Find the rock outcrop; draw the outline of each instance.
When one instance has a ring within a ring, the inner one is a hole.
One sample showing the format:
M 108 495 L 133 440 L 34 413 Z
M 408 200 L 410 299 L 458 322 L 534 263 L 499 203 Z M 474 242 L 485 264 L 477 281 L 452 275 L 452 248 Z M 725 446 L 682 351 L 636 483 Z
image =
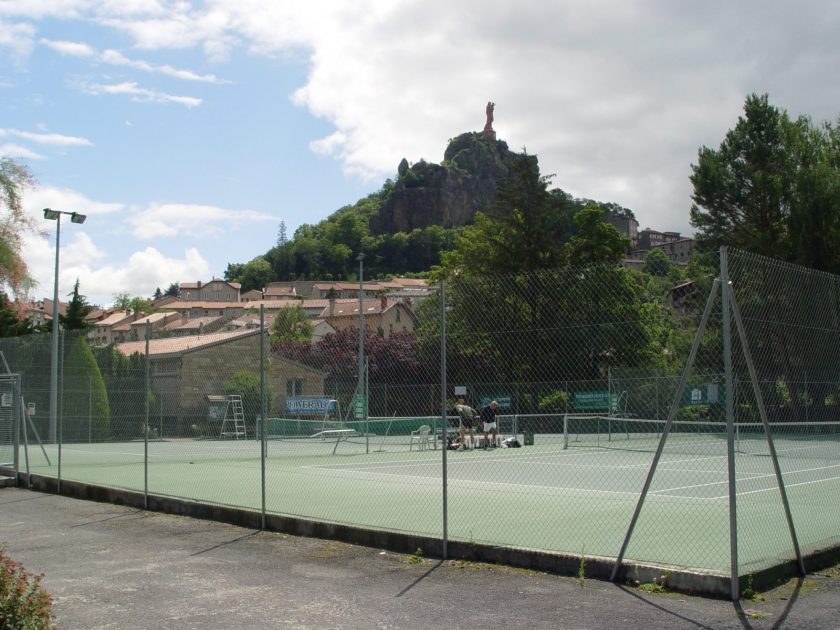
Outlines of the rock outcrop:
M 481 133 L 463 133 L 449 142 L 441 165 L 420 161 L 406 168 L 407 163 L 404 159 L 398 168 L 399 178 L 378 213 L 370 218 L 371 234 L 405 232 L 434 225 L 450 228 L 471 223 L 477 211 L 491 213 L 499 182 L 505 178 L 509 171 L 508 165 L 515 155 L 504 141 L 494 140 Z

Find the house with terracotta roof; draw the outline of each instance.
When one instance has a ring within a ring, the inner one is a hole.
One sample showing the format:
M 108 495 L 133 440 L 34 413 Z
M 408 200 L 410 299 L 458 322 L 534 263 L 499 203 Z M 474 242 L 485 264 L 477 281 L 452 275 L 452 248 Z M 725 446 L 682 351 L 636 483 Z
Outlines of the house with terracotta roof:
M 200 281 L 193 283 L 180 283 L 178 300 L 193 301 L 234 302 L 240 302 L 240 297 L 241 283 L 230 282 L 214 277 L 211 281 L 204 284 Z
M 221 330 L 229 319 L 225 317 L 212 316 L 210 317 L 197 317 L 179 321 L 175 325 L 168 329 L 173 335 L 178 336 L 208 334 Z
M 158 312 L 130 321 L 123 322 L 117 325 L 112 328 L 112 341 L 117 342 L 133 341 L 144 340 L 146 335 L 146 329 L 147 323 L 150 328 L 152 334 L 161 330 L 170 329 L 174 324 L 178 323 L 182 320 L 182 316 L 178 313 L 166 312 Z
M 133 312 L 127 309 L 112 309 L 107 316 L 95 322 L 87 332 L 88 341 L 95 346 L 100 346 L 112 343 L 115 339 L 115 328 L 123 332 L 123 337 L 130 329 L 130 324 L 143 314 Z
M 353 297 L 358 298 L 359 288 L 359 283 L 341 282 L 333 282 L 331 283 L 317 283 L 313 286 L 312 295 L 313 299 L 319 299 L 329 298 L 331 294 L 338 298 L 349 298 Z M 378 282 L 368 282 L 362 284 L 362 291 L 365 297 L 376 297 L 382 288 Z
M 52 321 L 53 301 L 46 298 L 42 300 L 30 302 L 22 302 L 18 309 L 22 317 L 29 319 L 35 326 L 51 323 Z M 58 314 L 62 316 L 66 313 L 67 304 L 60 301 L 58 303 Z
M 150 386 L 156 401 L 154 413 L 165 419 L 176 435 L 192 435 L 191 425 L 208 425 L 210 414 L 207 396 L 224 394 L 225 381 L 242 371 L 258 374 L 260 359 L 260 329 L 246 329 L 240 331 L 150 339 L 148 343 L 150 378 Z M 324 396 L 327 373 L 272 354 L 268 357 L 265 383 L 270 396 L 268 415 L 275 417 L 281 416 L 287 396 Z M 116 344 L 115 349 L 127 356 L 137 353 L 146 354 L 146 340 L 139 340 Z M 207 428 L 207 435 L 217 434 L 220 427 Z M 254 410 L 245 409 L 246 416 L 254 417 Z
M 270 300 L 292 300 L 298 297 L 294 286 L 286 286 L 268 285 L 263 292 L 263 299 L 267 301 Z
M 383 295 L 376 299 L 362 299 L 363 315 L 366 329 L 373 330 L 385 338 L 396 332 L 409 332 L 414 330 L 416 322 L 416 316 L 408 305 L 402 302 L 389 300 L 387 296 Z M 360 317 L 359 310 L 359 300 L 346 299 L 342 300 L 334 299 L 328 301 L 328 306 L 318 315 L 337 331 L 353 329 L 358 330 Z

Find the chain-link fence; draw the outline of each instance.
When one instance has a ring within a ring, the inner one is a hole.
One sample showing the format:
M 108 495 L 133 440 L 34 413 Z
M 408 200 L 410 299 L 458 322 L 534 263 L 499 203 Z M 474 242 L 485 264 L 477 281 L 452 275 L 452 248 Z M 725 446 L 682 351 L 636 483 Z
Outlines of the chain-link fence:
M 719 269 L 681 283 L 618 267 L 573 268 L 517 276 L 452 279 L 417 304 L 363 301 L 351 316 L 333 321 L 335 332 L 309 339 L 264 328 L 182 337 L 147 325 L 134 331 L 134 341 L 93 348 L 81 334 L 63 333 L 54 358 L 48 335 L 4 340 L 0 346 L 11 372 L 21 375 L 27 470 L 47 476 L 327 522 L 477 544 L 617 559 L 628 573 L 637 562 L 696 569 L 737 579 L 840 542 L 838 410 L 840 403 L 840 278 L 725 249 Z M 49 405 L 55 387 L 57 408 Z

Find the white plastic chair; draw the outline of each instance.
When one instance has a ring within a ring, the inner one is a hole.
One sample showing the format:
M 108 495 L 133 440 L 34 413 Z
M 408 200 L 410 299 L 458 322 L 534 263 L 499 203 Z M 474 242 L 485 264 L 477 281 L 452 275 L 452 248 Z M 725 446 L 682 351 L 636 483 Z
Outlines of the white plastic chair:
M 416 430 L 410 432 L 410 450 L 413 450 L 414 443 L 417 442 L 418 450 L 424 450 L 428 449 L 429 443 L 429 435 L 432 428 L 428 425 L 422 425 Z

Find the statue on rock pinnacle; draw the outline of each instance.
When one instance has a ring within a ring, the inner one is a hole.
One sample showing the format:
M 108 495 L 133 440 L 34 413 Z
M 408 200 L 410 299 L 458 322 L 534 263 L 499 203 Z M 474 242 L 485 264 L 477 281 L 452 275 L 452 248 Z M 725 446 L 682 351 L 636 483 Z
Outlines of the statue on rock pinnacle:
M 483 132 L 484 136 L 492 140 L 496 140 L 496 134 L 492 127 L 492 125 L 494 118 L 494 114 L 495 102 L 488 102 L 486 108 L 486 123 Z

